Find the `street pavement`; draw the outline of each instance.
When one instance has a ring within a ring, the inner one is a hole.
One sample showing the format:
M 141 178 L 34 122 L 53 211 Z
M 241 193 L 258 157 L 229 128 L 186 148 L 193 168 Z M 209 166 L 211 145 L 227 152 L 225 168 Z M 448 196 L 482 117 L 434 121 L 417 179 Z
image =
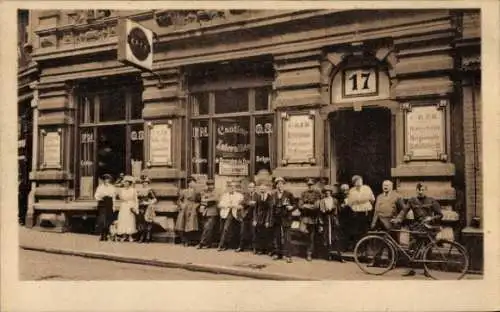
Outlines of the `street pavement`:
M 34 251 L 20 250 L 19 259 L 19 268 L 20 280 L 49 281 L 62 281 L 69 280 L 73 281 L 94 280 L 201 280 L 239 280 L 248 278 L 234 276 L 201 272 L 194 272 L 182 269 L 175 269 L 144 265 L 124 263 L 75 256 L 61 255 Z
M 163 243 L 142 244 L 123 242 L 99 242 L 96 236 L 72 233 L 60 233 L 42 232 L 21 227 L 19 239 L 21 248 L 29 250 L 36 250 L 68 255 L 77 255 L 92 258 L 101 259 L 163 267 L 210 273 L 234 275 L 234 276 L 269 280 L 424 280 L 429 279 L 422 274 L 412 277 L 402 277 L 403 268 L 397 268 L 381 276 L 366 275 L 352 262 L 342 263 L 316 259 L 310 262 L 300 258 L 294 258 L 294 263 L 287 263 L 283 261 L 273 261 L 269 256 L 255 255 L 250 252 L 235 253 L 232 249 L 220 253 L 213 249 L 205 249 L 199 250 L 193 247 L 185 247 L 178 245 Z M 466 275 L 464 279 L 481 279 L 482 275 Z M 121 280 L 131 279 L 125 271 Z M 222 279 L 220 275 L 214 275 L 214 279 Z

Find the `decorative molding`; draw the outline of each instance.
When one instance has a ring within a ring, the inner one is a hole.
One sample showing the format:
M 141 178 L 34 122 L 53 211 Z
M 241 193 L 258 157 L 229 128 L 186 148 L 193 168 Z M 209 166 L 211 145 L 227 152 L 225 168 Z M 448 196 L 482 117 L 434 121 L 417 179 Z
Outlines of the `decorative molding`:
M 104 19 L 113 15 L 114 10 L 104 10 L 74 10 L 67 13 L 69 23 L 75 25 L 81 24 L 90 23 Z
M 225 11 L 217 10 L 166 10 L 162 11 L 154 11 L 154 18 L 159 26 L 163 27 L 178 26 L 183 26 L 196 23 L 211 22 L 211 21 L 224 20 L 228 19 L 231 15 L 240 15 L 245 13 L 249 10 L 229 10 Z
M 403 102 L 405 103 L 401 103 L 401 110 L 405 112 L 411 112 L 412 106 L 410 102 Z
M 449 102 L 447 99 L 440 99 L 442 100 L 438 100 L 440 101 L 436 103 L 437 109 L 440 110 L 444 109 L 448 106 Z

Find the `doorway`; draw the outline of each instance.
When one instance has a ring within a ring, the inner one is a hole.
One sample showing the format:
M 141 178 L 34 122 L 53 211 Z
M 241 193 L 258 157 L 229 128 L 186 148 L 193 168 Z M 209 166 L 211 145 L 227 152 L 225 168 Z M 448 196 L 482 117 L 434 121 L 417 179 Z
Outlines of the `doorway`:
M 391 173 L 391 113 L 389 109 L 381 108 L 366 108 L 361 111 L 336 111 L 330 119 L 330 135 L 333 147 L 332 160 L 335 164 L 333 167 L 332 178 L 335 174 L 338 183 L 346 183 L 351 185 L 351 179 L 353 175 L 359 175 L 363 177 L 364 184 L 369 185 L 372 189 L 375 195 L 382 192 L 381 184 L 386 179 L 390 179 Z
M 110 174 L 116 179 L 120 174 L 126 172 L 126 164 L 125 159 L 126 153 L 125 149 L 126 145 L 126 136 L 125 127 L 121 125 L 116 125 L 112 126 L 104 126 L 98 128 L 98 135 L 99 139 L 97 149 L 97 160 L 98 164 L 97 169 L 97 178 L 100 178 L 104 174 Z

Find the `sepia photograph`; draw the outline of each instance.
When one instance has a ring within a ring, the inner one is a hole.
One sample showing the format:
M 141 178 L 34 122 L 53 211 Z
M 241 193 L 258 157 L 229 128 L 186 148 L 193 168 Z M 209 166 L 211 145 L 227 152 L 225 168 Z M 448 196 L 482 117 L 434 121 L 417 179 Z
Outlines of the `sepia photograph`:
M 17 8 L 17 61 L 17 79 L 17 109 L 17 162 L 17 219 L 2 222 L 16 224 L 19 282 L 138 281 L 362 281 L 423 282 L 454 281 L 460 285 L 485 279 L 485 208 L 483 154 L 488 151 L 483 143 L 482 48 L 482 9 L 471 7 L 417 8 L 418 4 L 404 8 L 214 8 L 165 9 L 142 7 L 61 8 Z

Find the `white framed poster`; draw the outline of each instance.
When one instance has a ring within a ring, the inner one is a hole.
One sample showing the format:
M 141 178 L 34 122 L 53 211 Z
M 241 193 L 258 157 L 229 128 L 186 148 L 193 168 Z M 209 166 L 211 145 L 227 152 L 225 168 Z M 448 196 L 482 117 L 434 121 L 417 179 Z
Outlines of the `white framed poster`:
M 172 125 L 171 121 L 167 123 L 155 124 L 149 124 L 149 166 L 172 166 Z
M 313 113 L 303 114 L 290 114 L 285 113 L 282 115 L 283 121 L 283 158 L 282 162 L 285 164 L 300 163 L 310 163 L 314 162 L 314 146 L 315 142 L 314 137 L 314 124 L 315 122 Z
M 57 131 L 49 131 L 43 130 L 41 131 L 42 135 L 43 149 L 42 154 L 43 158 L 42 164 L 42 168 L 47 169 L 60 169 L 62 165 L 61 164 L 62 157 L 61 140 L 61 136 L 62 130 L 58 129 Z

